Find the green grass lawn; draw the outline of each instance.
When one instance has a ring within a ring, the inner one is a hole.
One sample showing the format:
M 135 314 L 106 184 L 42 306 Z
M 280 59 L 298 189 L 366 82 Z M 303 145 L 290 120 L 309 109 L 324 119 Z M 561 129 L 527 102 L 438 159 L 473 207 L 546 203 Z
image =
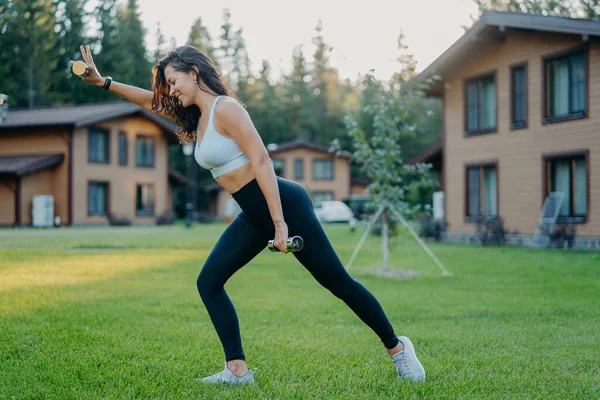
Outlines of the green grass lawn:
M 198 225 L 189 231 L 182 227 L 116 228 L 0 231 L 0 399 L 292 399 L 491 398 L 581 399 L 600 398 L 600 257 L 598 253 L 501 247 L 487 248 L 433 243 L 430 247 L 455 277 L 447 278 L 411 238 L 403 237 L 393 241 L 390 257 L 391 268 L 418 269 L 423 275 L 407 280 L 383 278 L 367 273 L 381 266 L 380 243 L 376 237 L 370 237 L 350 272 L 379 299 L 398 333 L 411 337 L 428 375 L 423 385 L 399 380 L 379 339 L 341 302 L 317 284 L 292 255 L 272 254 L 266 250 L 233 277 L 226 287 L 238 310 L 249 367 L 256 368 L 256 386 L 211 386 L 193 380 L 222 370 L 224 357 L 221 346 L 197 292 L 195 282 L 206 256 L 226 225 Z M 350 233 L 344 225 L 331 225 L 326 229 L 344 264 L 348 261 L 362 232 Z

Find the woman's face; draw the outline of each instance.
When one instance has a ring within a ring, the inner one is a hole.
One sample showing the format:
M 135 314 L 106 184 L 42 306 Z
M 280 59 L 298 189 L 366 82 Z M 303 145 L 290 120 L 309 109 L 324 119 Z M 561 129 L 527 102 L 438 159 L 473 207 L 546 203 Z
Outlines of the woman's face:
M 195 94 L 198 89 L 197 81 L 195 83 L 196 76 L 193 71 L 188 72 L 178 71 L 174 69 L 171 65 L 168 65 L 164 71 L 169 90 L 169 95 L 177 98 L 181 103 L 183 107 L 187 107 L 192 104 Z

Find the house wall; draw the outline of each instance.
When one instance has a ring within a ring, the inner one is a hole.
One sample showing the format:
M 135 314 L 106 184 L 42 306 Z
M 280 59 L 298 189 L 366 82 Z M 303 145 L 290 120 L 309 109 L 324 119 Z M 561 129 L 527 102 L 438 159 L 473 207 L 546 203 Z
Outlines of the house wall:
M 70 132 L 69 128 L 59 128 L 37 128 L 29 130 L 19 130 L 3 132 L 0 136 L 0 156 L 7 156 L 55 154 L 63 154 L 64 158 L 61 164 L 51 169 L 43 170 L 22 178 L 21 195 L 21 225 L 31 225 L 31 209 L 33 196 L 39 194 L 51 194 L 54 198 L 54 215 L 60 217 L 62 224 L 69 224 L 69 198 L 68 194 L 69 170 L 69 142 Z M 5 220 L 11 220 L 10 224 L 14 223 L 14 191 L 10 195 L 13 200 L 9 200 L 6 193 L 7 188 L 3 184 L 4 188 L 0 189 L 0 201 L 3 207 L 5 203 L 10 209 L 1 211 L 0 225 L 3 225 Z
M 588 219 L 587 223 L 577 225 L 577 236 L 600 236 L 600 136 L 598 129 L 600 106 L 600 44 L 596 41 L 589 41 L 589 55 L 588 118 L 542 125 L 543 101 L 543 56 L 583 44 L 582 37 L 543 33 L 519 33 L 509 32 L 503 42 L 491 45 L 474 56 L 472 61 L 464 64 L 458 73 L 446 79 L 444 98 L 444 141 L 446 205 L 446 217 L 449 224 L 449 231 L 463 233 L 474 232 L 474 225 L 465 221 L 466 187 L 465 165 L 483 162 L 497 162 L 499 199 L 498 204 L 499 215 L 504 218 L 505 226 L 512 231 L 517 230 L 522 234 L 533 234 L 538 221 L 544 197 L 542 154 L 584 150 L 589 151 L 589 188 Z M 496 72 L 497 132 L 464 138 L 464 91 L 465 79 L 491 72 Z M 527 61 L 527 129 L 510 130 L 510 66 Z
M 136 224 L 154 223 L 157 216 L 171 210 L 168 186 L 168 147 L 167 140 L 161 128 L 154 123 L 144 118 L 135 117 L 117 119 L 100 123 L 96 126 L 109 130 L 109 162 L 105 164 L 89 162 L 89 132 L 88 128 L 82 128 L 77 130 L 74 136 L 73 153 L 73 182 L 75 190 L 73 194 L 74 208 L 74 223 L 79 224 L 107 224 L 106 216 L 88 215 L 88 183 L 92 181 L 109 182 L 109 188 L 108 211 L 120 217 L 129 219 Z M 138 134 L 155 138 L 154 167 L 136 167 L 136 138 Z M 136 190 L 137 184 L 154 184 L 154 214 L 147 216 L 136 216 Z M 119 132 L 125 132 L 128 141 L 127 152 L 127 165 L 123 166 L 119 165 Z
M 56 200 L 56 193 L 62 191 L 61 186 L 56 185 L 57 177 L 54 169 L 44 169 L 34 174 L 22 177 L 21 184 L 21 196 L 20 221 L 22 225 L 32 225 L 32 207 L 34 195 L 52 195 Z M 62 206 L 60 202 L 54 204 L 54 216 L 67 215 L 68 210 L 61 210 Z
M 340 200 L 346 197 L 350 194 L 350 169 L 347 159 L 337 157 L 303 148 L 298 148 L 274 154 L 270 158 L 284 160 L 285 165 L 284 178 L 296 181 L 301 184 L 310 192 L 332 192 L 335 200 Z M 332 159 L 334 162 L 333 180 L 317 180 L 313 179 L 313 160 Z M 294 164 L 296 159 L 304 159 L 304 168 L 303 179 L 295 179 Z
M 13 226 L 15 223 L 15 192 L 17 183 L 15 178 L 11 177 L 0 177 L 0 226 Z

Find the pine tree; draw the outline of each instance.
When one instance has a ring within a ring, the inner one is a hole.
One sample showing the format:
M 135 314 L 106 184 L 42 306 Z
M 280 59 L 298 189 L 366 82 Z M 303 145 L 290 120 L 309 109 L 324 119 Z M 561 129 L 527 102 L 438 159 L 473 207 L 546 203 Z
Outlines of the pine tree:
M 89 92 L 85 86 L 80 83 L 79 78 L 74 75 L 70 68 L 70 62 L 81 58 L 79 46 L 87 41 L 85 35 L 87 14 L 85 10 L 88 0 L 58 0 L 57 20 L 59 31 L 59 38 L 60 60 L 58 65 L 58 69 L 61 73 L 60 80 L 57 87 L 53 88 L 54 95 L 52 99 L 52 103 L 80 103 L 85 101 Z
M 287 140 L 298 138 L 308 140 L 312 137 L 312 133 L 317 129 L 316 121 L 312 116 L 312 96 L 310 90 L 310 85 L 312 78 L 308 70 L 306 60 L 303 53 L 302 45 L 299 45 L 294 48 L 292 58 L 292 69 L 290 73 L 284 77 L 282 93 L 282 105 L 288 127 Z
M 193 23 L 186 43 L 197 48 L 204 53 L 214 61 L 216 62 L 215 57 L 214 51 L 214 47 L 212 42 L 212 38 L 206 26 L 203 25 L 201 16 L 193 22 Z
M 166 40 L 160 26 L 160 22 L 158 22 L 155 34 L 156 41 L 155 46 L 151 62 L 155 63 L 167 53 L 166 48 Z
M 58 35 L 56 33 L 56 4 L 51 0 L 13 0 L 2 5 L 0 10 L 2 31 L 0 37 L 0 56 L 2 76 L 2 86 L 1 91 L 9 96 L 12 107 L 31 107 L 51 104 L 51 88 L 58 86 L 61 72 L 56 70 L 60 59 Z
M 126 68 L 123 77 L 129 84 L 147 89 L 151 89 L 151 65 L 148 59 L 144 39 L 146 35 L 146 31 L 141 22 L 140 14 L 137 0 L 128 0 L 126 7 L 118 11 L 119 31 L 119 36 L 123 41 L 126 58 Z
M 231 22 L 231 13 L 229 9 L 225 8 L 223 11 L 223 22 L 220 28 L 219 44 L 215 50 L 215 54 L 216 60 L 226 81 L 231 88 L 235 90 L 235 81 L 232 77 L 231 74 L 233 67 L 233 57 L 235 50 L 234 46 L 235 44 L 233 26 Z
M 583 5 L 588 2 L 584 0 L 473 0 L 479 7 L 480 13 L 484 10 L 506 11 L 528 13 L 547 15 L 572 17 L 583 16 Z

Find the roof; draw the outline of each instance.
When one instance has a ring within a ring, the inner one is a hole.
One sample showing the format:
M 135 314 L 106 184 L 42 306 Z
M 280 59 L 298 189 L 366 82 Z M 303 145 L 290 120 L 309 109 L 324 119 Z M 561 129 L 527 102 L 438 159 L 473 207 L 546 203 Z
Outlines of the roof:
M 423 81 L 434 75 L 438 75 L 443 78 L 456 70 L 464 63 L 468 62 L 471 57 L 476 57 L 478 49 L 488 46 L 490 42 L 498 41 L 502 39 L 506 30 L 516 30 L 539 31 L 577 35 L 581 35 L 585 39 L 592 37 L 600 37 L 600 21 L 589 19 L 581 19 L 564 17 L 548 16 L 537 14 L 510 12 L 484 11 L 480 19 L 460 38 L 421 73 L 402 88 L 404 93 L 415 88 Z M 439 82 L 426 90 L 431 94 L 441 94 L 444 86 Z
M 291 150 L 299 148 L 303 148 L 318 152 L 327 154 L 336 157 L 346 158 L 350 158 L 349 156 L 336 154 L 329 149 L 328 147 L 321 145 L 302 139 L 296 139 L 296 140 L 277 145 L 275 149 L 269 150 L 269 154 L 272 155 L 282 153 Z
M 46 154 L 44 155 L 31 155 L 9 156 L 0 156 L 0 175 L 9 175 L 22 176 L 31 174 L 42 169 L 53 167 L 61 163 L 64 158 L 64 154 Z
M 414 157 L 407 161 L 407 164 L 412 165 L 420 163 L 429 163 L 436 157 L 441 157 L 443 150 L 443 139 L 439 138 L 426 147 L 423 151 Z
M 22 128 L 44 127 L 49 126 L 72 126 L 76 128 L 89 126 L 107 120 L 128 116 L 142 116 L 151 120 L 157 124 L 164 130 L 168 132 L 174 133 L 176 126 L 173 122 L 144 109 L 137 105 L 130 102 L 111 102 L 109 103 L 99 103 L 43 107 L 27 109 L 11 109 L 7 112 L 6 119 L 0 123 L 0 132 L 7 129 Z M 176 135 L 169 135 L 170 141 L 177 142 Z

